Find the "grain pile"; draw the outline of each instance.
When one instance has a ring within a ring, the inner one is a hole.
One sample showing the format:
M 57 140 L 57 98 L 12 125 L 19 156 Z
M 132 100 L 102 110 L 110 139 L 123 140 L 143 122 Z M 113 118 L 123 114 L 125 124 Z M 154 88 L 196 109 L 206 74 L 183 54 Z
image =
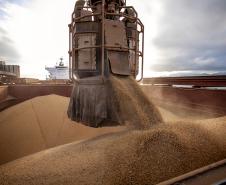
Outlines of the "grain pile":
M 161 116 L 154 117 L 154 122 L 148 114 L 153 116 L 159 114 L 153 105 L 148 103 L 147 99 L 141 95 L 139 90 L 132 91 L 133 85 L 129 84 L 126 88 L 124 82 L 120 82 L 124 79 L 117 79 L 116 92 L 123 100 L 129 90 L 126 101 L 133 101 L 133 107 L 128 106 L 127 102 L 122 102 L 120 110 L 126 112 L 125 119 L 130 121 L 132 116 L 132 123 L 128 123 L 129 126 L 133 125 L 137 128 L 145 128 L 145 130 L 131 130 L 125 127 L 94 129 L 82 126 L 68 120 L 66 114 L 68 99 L 56 96 L 50 96 L 37 98 L 14 107 L 0 114 L 0 151 L 6 150 L 10 156 L 14 152 L 21 152 L 33 153 L 38 148 L 40 150 L 61 144 L 76 141 L 70 144 L 60 146 L 43 151 L 17 160 L 0 166 L 0 184 L 5 185 L 24 184 L 22 185 L 39 184 L 70 185 L 74 184 L 79 185 L 134 185 L 150 185 L 158 183 L 226 158 L 226 117 L 221 118 L 189 122 L 178 117 L 170 113 L 163 109 L 159 109 L 164 116 L 169 116 L 168 120 L 174 120 L 174 122 L 151 124 L 161 120 Z M 137 95 L 144 106 L 137 104 L 133 97 Z M 139 118 L 133 119 L 133 110 L 139 113 Z M 103 133 L 115 132 L 104 136 Z M 30 147 L 34 150 L 26 151 Z M 6 141 L 10 141 L 6 144 L 2 144 Z M 152 109 L 154 113 L 148 111 Z M 22 157 L 24 153 L 19 153 Z M 77 140 L 86 140 L 80 142 Z M 152 106 L 148 108 L 145 106 Z
M 97 184 L 111 185 L 154 184 L 185 173 L 198 168 L 220 160 L 226 157 L 226 126 L 225 124 L 226 118 L 222 118 L 217 127 L 209 125 L 202 126 L 203 123 L 184 123 L 162 124 L 145 131 L 132 131 L 124 133 L 119 133 L 91 140 L 78 144 L 74 143 L 45 151 L 7 164 L 0 167 L 0 184 L 5 185 L 21 184 L 26 185 L 30 184 L 61 185 L 69 185 L 73 184 L 80 185 L 99 185 Z
M 0 113 L 0 164 L 40 151 L 49 148 L 74 141 L 83 140 L 109 133 L 121 131 L 125 129 L 124 127 L 115 127 L 103 128 L 95 129 L 84 126 L 71 121 L 67 117 L 66 111 L 69 102 L 68 98 L 58 96 L 54 95 L 49 95 L 51 96 L 38 97 L 15 106 L 8 109 Z

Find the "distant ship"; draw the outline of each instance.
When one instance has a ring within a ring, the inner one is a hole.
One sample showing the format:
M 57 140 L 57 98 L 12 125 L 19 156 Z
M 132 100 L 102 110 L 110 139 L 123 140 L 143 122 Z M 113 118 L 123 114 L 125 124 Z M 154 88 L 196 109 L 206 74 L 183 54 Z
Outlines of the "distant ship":
M 59 65 L 57 65 L 53 67 L 45 67 L 45 71 L 46 69 L 49 73 L 49 74 L 46 79 L 49 80 L 68 80 L 69 78 L 69 67 L 64 65 L 63 60 L 63 58 L 60 58 L 60 62 Z

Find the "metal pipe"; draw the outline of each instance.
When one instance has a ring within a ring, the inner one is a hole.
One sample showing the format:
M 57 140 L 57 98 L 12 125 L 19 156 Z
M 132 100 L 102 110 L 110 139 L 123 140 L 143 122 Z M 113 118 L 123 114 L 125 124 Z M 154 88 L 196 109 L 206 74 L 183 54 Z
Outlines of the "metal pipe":
M 142 37 L 142 58 L 141 71 L 141 76 L 140 80 L 137 81 L 139 82 L 143 80 L 143 78 L 144 74 L 143 76 L 144 62 L 144 27 L 141 29 L 143 30 Z
M 136 25 L 135 40 L 135 59 L 134 57 L 135 63 L 135 79 L 137 76 L 136 77 L 137 64 L 137 44 L 138 38 L 137 40 L 138 32 L 137 33 L 138 28 L 137 15 L 136 13 Z M 138 68 L 139 66 L 139 56 L 138 58 Z M 139 42 L 138 43 L 139 45 Z M 138 49 L 139 51 L 139 48 Z
M 117 46 L 111 45 L 105 45 L 105 48 L 110 49 L 117 49 L 121 51 L 125 51 L 134 50 L 136 49 L 132 49 L 128 47 Z
M 74 35 L 88 34 L 91 34 L 89 33 L 94 34 L 92 33 L 96 34 L 100 32 L 90 31 L 84 31 L 82 32 L 75 32 Z
M 68 25 L 69 29 L 69 77 L 71 81 L 72 79 L 72 74 L 71 61 L 71 25 L 70 24 Z
M 96 13 L 94 14 L 86 15 L 75 18 L 74 19 L 75 22 L 77 22 L 82 19 L 87 17 L 91 17 L 95 16 L 93 17 L 101 15 L 101 13 Z
M 105 0 L 102 0 L 102 61 L 101 59 L 102 63 L 102 78 L 105 79 L 104 71 L 105 67 L 105 60 L 104 62 L 105 58 L 105 46 L 104 48 L 105 42 L 105 32 L 104 34 L 105 30 L 105 19 L 104 21 L 105 17 Z
M 74 48 L 75 52 L 76 51 L 87 49 L 100 48 L 101 48 L 101 45 L 96 45 L 98 46 L 91 46 L 78 48 Z
M 170 180 L 163 182 L 162 182 L 156 185 L 169 185 L 174 184 L 179 182 L 190 178 L 198 175 L 213 169 L 221 166 L 226 164 L 226 159 L 221 161 L 220 161 L 216 163 L 210 165 L 196 170 L 189 173 L 183 175 L 179 177 L 174 178 Z
M 117 51 L 129 51 L 130 50 L 134 51 L 136 50 L 128 47 L 115 46 L 109 45 L 104 45 L 105 48 L 108 49 L 117 49 Z M 74 48 L 75 52 L 76 51 L 87 49 L 100 48 L 103 47 L 101 46 L 103 45 L 98 45 L 94 46 L 90 46 L 86 47 Z M 137 52 L 142 56 L 142 52 L 141 51 Z
M 144 29 L 143 27 L 142 41 L 142 60 L 141 71 L 142 69 L 141 76 L 141 80 L 143 80 L 144 76 Z

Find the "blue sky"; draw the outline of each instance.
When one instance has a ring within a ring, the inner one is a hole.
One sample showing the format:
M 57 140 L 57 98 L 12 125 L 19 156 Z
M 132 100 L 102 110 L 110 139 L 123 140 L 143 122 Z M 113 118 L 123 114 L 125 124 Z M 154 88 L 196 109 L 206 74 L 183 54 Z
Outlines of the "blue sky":
M 226 0 L 134 0 L 127 0 L 127 4 L 135 6 L 140 16 L 145 25 L 145 76 L 189 75 L 196 74 L 201 74 L 226 73 Z M 31 77 L 45 78 L 45 65 L 51 66 L 55 64 L 62 55 L 67 63 L 68 37 L 68 30 L 67 26 L 70 21 L 70 16 L 72 12 L 75 0 L 0 0 L 0 57 L 9 63 L 21 65 L 22 76 Z

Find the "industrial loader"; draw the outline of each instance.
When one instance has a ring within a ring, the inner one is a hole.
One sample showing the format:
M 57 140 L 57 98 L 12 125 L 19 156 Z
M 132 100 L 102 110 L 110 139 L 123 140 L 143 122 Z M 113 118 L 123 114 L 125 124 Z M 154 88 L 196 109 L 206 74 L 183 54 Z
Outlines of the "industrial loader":
M 68 110 L 68 116 L 73 120 L 92 127 L 102 127 L 104 122 L 121 123 L 125 120 L 120 112 L 121 105 L 118 100 L 123 95 L 118 94 L 115 87 L 116 81 L 122 82 L 121 90 L 126 87 L 124 91 L 137 91 L 131 87 L 131 79 L 141 80 L 143 76 L 144 46 L 144 26 L 138 17 L 138 14 L 133 6 L 127 6 L 126 1 L 122 0 L 77 0 L 71 17 L 72 21 L 69 25 L 69 51 L 70 79 L 74 82 L 74 86 Z

